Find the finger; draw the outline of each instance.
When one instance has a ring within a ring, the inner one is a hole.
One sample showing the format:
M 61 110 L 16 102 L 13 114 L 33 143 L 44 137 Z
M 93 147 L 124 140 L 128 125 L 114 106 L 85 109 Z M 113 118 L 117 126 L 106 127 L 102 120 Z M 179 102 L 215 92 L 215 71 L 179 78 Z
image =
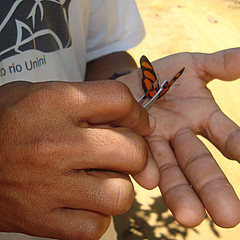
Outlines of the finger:
M 50 156 L 54 156 L 54 158 L 57 163 L 53 162 L 52 168 L 59 167 L 61 172 L 71 172 L 72 170 L 91 169 L 99 169 L 116 171 L 133 174 L 136 174 L 140 172 L 146 167 L 148 154 L 147 144 L 141 136 L 129 129 L 123 128 L 100 129 L 94 128 L 80 128 L 76 126 L 70 126 L 69 129 L 65 129 L 68 133 L 68 141 L 65 141 L 65 136 L 59 137 L 58 149 L 57 147 L 52 148 L 48 146 L 48 142 L 44 143 L 38 144 L 38 152 L 46 155 L 46 148 L 51 150 L 47 153 Z M 61 150 L 64 149 L 64 152 Z
M 196 65 L 200 71 L 200 74 L 208 81 L 215 79 L 230 80 L 234 80 L 240 77 L 240 69 L 238 64 L 240 60 L 240 48 L 232 48 L 234 49 L 229 49 L 213 53 L 214 54 L 193 54 L 194 60 L 194 61 Z
M 188 227 L 192 227 L 196 226 L 202 222 L 205 217 L 204 207 L 187 180 L 179 167 L 173 152 L 171 148 L 167 142 L 158 135 L 148 137 L 148 141 L 150 145 L 153 156 L 158 165 L 160 173 L 160 179 L 159 186 L 163 197 L 166 204 L 170 210 L 173 214 L 176 220 L 182 225 Z
M 49 213 L 47 218 L 46 218 L 44 223 L 42 227 L 36 226 L 36 231 L 39 235 L 38 236 L 51 238 L 58 239 L 73 239 L 71 240 L 86 239 L 93 240 L 98 239 L 102 236 L 109 226 L 111 221 L 111 217 L 107 215 L 103 215 L 98 213 L 83 210 L 69 209 L 64 208 L 62 209 L 56 209 Z M 28 234 L 32 234 L 31 232 Z
M 231 159 L 236 160 L 240 163 L 240 150 L 239 146 L 240 138 L 240 130 L 238 126 L 230 119 L 219 110 L 211 114 L 208 120 L 206 127 L 205 133 L 205 137 L 211 141 L 227 158 Z
M 132 202 L 134 193 L 132 184 L 128 175 L 107 171 L 78 171 L 70 173 L 62 178 L 62 183 L 59 184 L 58 188 L 55 193 L 55 200 L 56 204 L 55 208 L 62 208 L 81 209 L 100 213 L 106 215 L 117 215 L 125 213 L 130 207 Z
M 138 104 L 134 98 L 126 85 L 117 81 L 93 81 L 95 82 L 75 83 L 65 83 L 63 89 L 64 89 L 63 93 L 66 104 L 66 112 L 71 115 L 67 117 L 69 118 L 77 123 L 82 122 L 86 122 L 96 124 L 108 123 L 114 125 L 130 128 L 144 136 L 148 135 L 152 132 L 155 125 L 155 121 L 149 118 L 147 111 Z
M 214 222 L 221 227 L 233 227 L 240 222 L 240 202 L 232 187 L 219 167 L 207 149 L 191 130 L 186 129 L 175 135 L 172 145 L 180 166 L 185 175 L 191 184 L 192 184 L 195 191 L 201 200 Z
M 152 155 L 149 149 L 148 154 L 148 159 L 146 167 L 144 170 L 137 174 L 133 175 L 133 177 L 138 184 L 145 188 L 150 190 L 158 186 L 160 178 L 158 167 L 152 156 Z

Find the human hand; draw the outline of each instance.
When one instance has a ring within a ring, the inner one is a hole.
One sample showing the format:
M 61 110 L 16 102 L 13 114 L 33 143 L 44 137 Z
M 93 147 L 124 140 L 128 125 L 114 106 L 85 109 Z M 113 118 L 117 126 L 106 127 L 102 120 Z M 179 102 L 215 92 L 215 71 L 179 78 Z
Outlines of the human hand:
M 112 81 L 104 81 L 100 82 L 78 83 L 51 82 L 33 84 L 26 82 L 15 82 L 0 87 L 0 143 L 0 231 L 9 232 L 19 232 L 38 236 L 61 239 L 98 239 L 107 228 L 110 222 L 110 215 L 123 213 L 130 207 L 133 196 L 133 187 L 127 173 L 136 175 L 143 170 L 147 173 L 155 164 L 147 164 L 147 145 L 142 137 L 151 133 L 153 128 L 150 124 L 147 112 L 136 102 L 125 85 Z M 101 124 L 109 124 L 111 128 L 101 128 Z M 145 174 L 140 174 L 142 180 Z
M 240 163 L 240 146 L 239 148 L 240 134 L 239 127 L 226 116 L 221 111 L 215 102 L 210 91 L 206 86 L 207 83 L 215 78 L 221 79 L 226 81 L 233 80 L 240 77 L 240 70 L 239 66 L 240 58 L 240 49 L 233 49 L 211 54 L 197 54 L 183 53 L 169 56 L 153 63 L 155 71 L 160 75 L 162 80 L 170 79 L 181 69 L 185 67 L 184 73 L 171 88 L 164 97 L 158 100 L 150 111 L 150 114 L 156 118 L 157 122 L 155 131 L 147 138 L 152 154 L 159 168 L 160 176 L 160 181 L 159 186 L 166 204 L 180 224 L 189 227 L 193 227 L 199 224 L 205 218 L 205 208 L 213 220 L 216 224 L 222 227 L 233 227 L 240 222 L 240 202 L 232 187 L 216 162 L 208 150 L 195 135 L 200 135 L 204 137 L 214 144 L 227 158 L 236 160 Z M 140 84 L 126 78 L 124 82 L 126 82 L 138 100 L 143 93 L 138 90 Z M 141 74 L 140 70 L 132 74 L 131 78 L 139 78 Z

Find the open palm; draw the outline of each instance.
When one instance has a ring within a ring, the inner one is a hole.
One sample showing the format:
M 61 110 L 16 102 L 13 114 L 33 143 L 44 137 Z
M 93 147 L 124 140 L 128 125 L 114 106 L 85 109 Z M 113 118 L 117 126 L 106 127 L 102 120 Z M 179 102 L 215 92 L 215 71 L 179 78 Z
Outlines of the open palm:
M 159 186 L 166 204 L 172 212 L 178 222 L 186 226 L 194 226 L 200 223 L 204 218 L 206 209 L 216 224 L 223 227 L 232 227 L 240 222 L 240 202 L 232 187 L 212 156 L 208 150 L 199 139 L 196 135 L 201 135 L 213 143 L 226 157 L 236 160 L 240 162 L 240 132 L 238 126 L 222 113 L 211 93 L 205 85 L 214 78 L 225 80 L 233 80 L 240 77 L 240 70 L 239 66 L 240 58 L 240 49 L 233 49 L 211 54 L 194 54 L 184 53 L 173 55 L 159 60 L 153 63 L 155 71 L 161 73 L 161 78 L 170 78 L 185 66 L 185 71 L 163 98 L 159 99 L 150 110 L 150 114 L 156 118 L 156 129 L 147 139 L 152 155 L 158 166 L 160 174 L 160 181 Z

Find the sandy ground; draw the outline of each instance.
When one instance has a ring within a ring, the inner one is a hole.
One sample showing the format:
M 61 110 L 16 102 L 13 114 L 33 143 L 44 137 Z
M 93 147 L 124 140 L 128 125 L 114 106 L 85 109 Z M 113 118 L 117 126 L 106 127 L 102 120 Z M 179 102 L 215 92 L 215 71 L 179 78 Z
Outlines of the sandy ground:
M 227 0 L 149 0 L 137 0 L 138 6 L 145 25 L 146 33 L 146 38 L 139 46 L 129 51 L 137 61 L 144 53 L 152 61 L 170 54 L 187 51 L 192 52 L 205 52 L 209 53 L 228 48 L 237 47 L 240 45 L 240 8 L 235 8 L 240 5 L 234 5 L 234 1 Z M 217 239 L 232 240 L 240 239 L 240 225 L 233 229 L 222 229 L 214 225 L 208 217 L 201 225 L 194 229 L 187 229 L 180 226 L 175 222 L 171 214 L 166 208 L 163 202 L 158 189 L 150 191 L 144 190 L 135 184 L 136 196 L 133 206 L 127 214 L 117 218 L 116 223 L 121 230 L 121 236 L 119 239 L 132 240 L 137 239 L 141 240 L 146 239 L 152 240 L 157 239 L 198 240 L 202 239 L 213 240 Z M 240 100 L 239 96 L 240 90 L 240 80 L 230 83 L 226 83 L 218 81 L 214 81 L 208 86 L 212 91 L 215 98 L 224 112 L 238 124 L 240 125 Z M 206 144 L 234 187 L 240 198 L 240 168 L 239 164 L 225 159 L 212 145 L 205 141 Z

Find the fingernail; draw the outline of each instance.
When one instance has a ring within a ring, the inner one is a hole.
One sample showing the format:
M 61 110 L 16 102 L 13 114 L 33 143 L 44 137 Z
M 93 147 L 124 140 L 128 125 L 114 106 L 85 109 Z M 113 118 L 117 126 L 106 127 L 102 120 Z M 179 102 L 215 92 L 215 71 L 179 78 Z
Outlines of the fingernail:
M 150 113 L 149 116 L 149 124 L 153 131 L 155 129 L 156 125 L 156 121 L 154 117 L 153 116 L 152 117 Z

